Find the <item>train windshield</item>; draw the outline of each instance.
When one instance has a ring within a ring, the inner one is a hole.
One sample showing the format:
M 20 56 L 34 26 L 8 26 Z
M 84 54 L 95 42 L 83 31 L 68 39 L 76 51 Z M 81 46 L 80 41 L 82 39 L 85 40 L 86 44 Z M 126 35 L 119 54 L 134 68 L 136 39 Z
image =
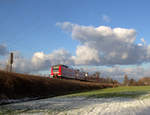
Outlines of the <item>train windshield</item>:
M 53 66 L 53 72 L 58 72 L 59 70 L 59 66 Z

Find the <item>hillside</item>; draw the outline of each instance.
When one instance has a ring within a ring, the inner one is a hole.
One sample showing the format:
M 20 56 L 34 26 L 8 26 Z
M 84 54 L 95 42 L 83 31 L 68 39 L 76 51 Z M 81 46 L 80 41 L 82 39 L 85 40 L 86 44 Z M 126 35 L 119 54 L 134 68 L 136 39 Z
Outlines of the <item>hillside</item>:
M 52 97 L 54 96 L 68 94 L 74 92 L 79 92 L 89 90 L 97 89 L 101 89 L 107 87 L 112 87 L 112 85 L 101 84 L 97 83 L 88 82 L 84 82 L 72 80 L 68 80 L 52 79 L 48 77 L 44 77 L 29 75 L 26 74 L 12 73 L 1 71 L 0 72 L 0 100 L 5 99 L 16 99 L 28 97 L 32 98 L 35 97 L 41 98 L 46 97 Z

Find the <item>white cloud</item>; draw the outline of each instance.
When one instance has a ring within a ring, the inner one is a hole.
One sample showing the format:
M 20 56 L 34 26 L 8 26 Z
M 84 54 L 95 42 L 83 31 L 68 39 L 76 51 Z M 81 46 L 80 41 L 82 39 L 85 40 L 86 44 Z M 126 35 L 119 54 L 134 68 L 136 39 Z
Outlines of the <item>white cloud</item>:
M 8 54 L 8 50 L 6 45 L 2 44 L 0 44 L 0 55 L 3 56 L 7 54 Z
M 144 44 L 145 46 L 146 44 L 146 42 L 144 38 L 141 38 L 141 40 Z
M 106 26 L 92 27 L 94 26 L 84 26 L 67 22 L 56 24 L 59 26 L 64 30 L 70 32 L 73 39 L 77 40 L 80 42 L 80 46 L 77 47 L 76 54 L 74 57 L 75 61 L 76 64 L 81 65 L 79 64 L 92 65 L 118 65 L 124 65 L 139 64 L 150 61 L 150 48 L 147 44 L 143 46 L 135 43 L 136 37 L 136 32 L 134 29 L 118 28 L 113 28 Z M 94 55 L 92 55 L 91 50 L 93 50 L 94 48 Z M 86 56 L 83 55 L 90 55 L 88 60 Z
M 24 73 L 28 73 L 34 71 L 33 64 L 32 66 L 31 60 L 27 59 L 22 56 L 20 52 L 16 51 L 12 52 L 14 53 L 13 69 L 13 71 L 18 72 Z
M 139 43 L 138 42 L 138 46 L 143 46 L 143 44 Z
M 73 61 L 71 55 L 67 51 L 63 49 L 58 49 L 60 50 L 56 50 L 49 54 L 45 54 L 42 52 L 35 52 L 32 57 L 31 59 L 25 59 L 24 56 L 23 58 L 19 52 L 14 52 L 15 57 L 14 59 L 14 63 L 13 65 L 14 71 L 19 72 L 23 72 L 28 73 L 32 72 L 37 71 L 47 70 L 50 69 L 51 64 L 52 65 L 58 64 L 73 65 Z
M 95 63 L 96 64 L 100 62 L 100 57 L 99 59 L 98 51 L 96 49 L 88 47 L 89 46 L 78 46 L 76 52 L 76 56 L 73 57 L 75 64 L 82 64 L 93 63 L 91 64 Z
M 110 17 L 107 15 L 102 15 L 102 20 L 108 23 L 109 22 L 111 21 Z
M 58 49 L 60 50 L 56 50 L 50 54 L 48 55 L 50 56 L 48 56 L 51 61 L 52 66 L 53 65 L 58 64 L 73 65 L 73 62 L 71 54 L 67 51 L 63 49 Z

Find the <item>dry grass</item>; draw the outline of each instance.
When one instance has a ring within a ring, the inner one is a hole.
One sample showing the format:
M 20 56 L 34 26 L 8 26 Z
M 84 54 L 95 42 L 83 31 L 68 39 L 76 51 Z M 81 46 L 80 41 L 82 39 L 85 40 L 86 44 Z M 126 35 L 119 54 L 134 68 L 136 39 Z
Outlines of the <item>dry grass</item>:
M 12 73 L 1 71 L 0 72 L 0 99 L 5 99 L 3 98 L 11 99 L 15 99 L 27 97 L 38 97 L 42 98 L 45 97 L 49 97 L 61 95 L 68 94 L 74 92 L 78 92 L 90 90 L 96 89 L 100 89 L 108 87 L 112 87 L 112 85 L 95 83 L 88 82 L 84 82 L 72 80 L 67 80 L 51 79 L 48 77 L 43 77 L 30 75 L 24 74 Z

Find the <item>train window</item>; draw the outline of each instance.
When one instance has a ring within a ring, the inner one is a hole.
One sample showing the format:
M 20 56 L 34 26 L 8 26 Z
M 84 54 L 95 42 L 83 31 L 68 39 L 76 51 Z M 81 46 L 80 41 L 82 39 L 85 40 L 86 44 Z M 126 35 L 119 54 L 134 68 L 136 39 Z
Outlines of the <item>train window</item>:
M 58 72 L 58 69 L 53 69 L 53 72 Z
M 64 65 L 62 65 L 63 67 L 68 68 L 68 66 Z
M 59 66 L 53 66 L 53 72 L 58 72 L 59 68 Z

